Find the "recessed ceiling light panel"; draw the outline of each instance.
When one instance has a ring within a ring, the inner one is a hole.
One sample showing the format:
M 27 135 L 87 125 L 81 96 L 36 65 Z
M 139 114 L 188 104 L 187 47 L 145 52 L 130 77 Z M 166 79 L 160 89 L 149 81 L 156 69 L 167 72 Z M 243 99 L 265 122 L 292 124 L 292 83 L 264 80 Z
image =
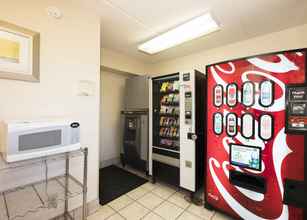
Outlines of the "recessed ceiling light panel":
M 154 54 L 164 50 L 175 46 L 211 33 L 220 29 L 219 25 L 217 24 L 209 13 L 208 13 L 187 22 L 179 26 L 148 41 L 142 44 L 138 48 L 139 50 L 145 52 L 149 54 Z

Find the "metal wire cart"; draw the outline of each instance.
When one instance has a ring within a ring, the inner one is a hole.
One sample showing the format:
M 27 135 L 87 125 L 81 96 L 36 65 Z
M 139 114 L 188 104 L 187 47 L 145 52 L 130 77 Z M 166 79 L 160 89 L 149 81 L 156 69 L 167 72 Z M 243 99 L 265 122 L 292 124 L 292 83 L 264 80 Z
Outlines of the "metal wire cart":
M 13 163 L 6 163 L 2 157 L 0 157 L 0 220 L 40 220 L 55 219 L 59 218 L 67 220 L 81 219 L 86 220 L 87 214 L 87 208 L 86 204 L 87 196 L 87 178 L 88 148 L 83 148 L 76 151 L 24 161 Z M 15 173 L 25 179 L 23 187 L 19 185 L 8 188 L 12 182 L 13 177 Z M 82 203 L 82 208 L 81 212 L 70 212 L 72 208 L 80 207 Z M 76 170 L 83 173 L 76 172 L 75 164 L 81 165 L 82 169 Z M 70 169 L 71 164 L 74 164 L 74 169 Z M 41 173 L 41 178 L 34 177 Z M 79 173 L 74 175 L 70 173 Z M 31 183 L 25 181 L 29 181 L 30 178 Z M 83 162 L 80 164 L 80 159 Z M 53 173 L 52 175 L 48 173 Z M 79 213 L 80 215 L 76 216 Z

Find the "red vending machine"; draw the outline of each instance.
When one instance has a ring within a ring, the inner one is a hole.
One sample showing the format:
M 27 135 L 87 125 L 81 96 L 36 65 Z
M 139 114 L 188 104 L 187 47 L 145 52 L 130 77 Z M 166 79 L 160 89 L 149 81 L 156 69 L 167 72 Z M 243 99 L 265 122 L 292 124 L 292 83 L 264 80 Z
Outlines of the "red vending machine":
M 306 175 L 307 110 L 306 57 L 307 49 L 300 49 L 245 58 L 224 62 L 207 66 L 207 107 L 207 126 L 205 196 L 205 207 L 209 209 L 217 209 L 237 219 L 256 220 L 274 219 L 283 220 L 306 220 L 306 188 Z

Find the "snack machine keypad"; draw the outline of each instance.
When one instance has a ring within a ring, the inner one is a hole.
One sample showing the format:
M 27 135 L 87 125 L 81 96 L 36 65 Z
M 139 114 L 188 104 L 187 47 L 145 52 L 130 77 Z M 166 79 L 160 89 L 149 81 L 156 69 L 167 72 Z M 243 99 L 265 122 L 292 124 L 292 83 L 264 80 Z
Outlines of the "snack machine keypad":
M 192 125 L 192 93 L 191 91 L 187 91 L 186 93 L 185 91 L 185 123 L 190 125 L 191 123 Z

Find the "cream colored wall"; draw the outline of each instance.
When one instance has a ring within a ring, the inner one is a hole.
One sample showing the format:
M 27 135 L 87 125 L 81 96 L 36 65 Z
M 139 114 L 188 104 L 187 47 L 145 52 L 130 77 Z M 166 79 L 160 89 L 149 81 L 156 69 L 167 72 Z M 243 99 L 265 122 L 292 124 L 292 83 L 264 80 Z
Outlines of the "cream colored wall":
M 101 59 L 102 65 L 103 67 L 120 71 L 133 74 L 142 75 L 148 74 L 149 71 L 150 73 L 150 64 L 147 63 L 124 54 L 106 48 L 102 48 L 101 55 L 102 61 Z
M 307 47 L 307 25 L 297 27 L 274 33 L 269 34 L 243 41 L 232 44 L 201 52 L 192 54 L 187 56 L 181 57 L 163 62 L 154 63 L 151 70 L 152 75 L 161 74 L 166 74 L 180 71 L 187 70 L 194 68 L 201 70 L 205 72 L 206 65 L 237 58 L 260 54 L 263 53 Z
M 6 1 L 0 0 L 0 19 L 40 32 L 41 36 L 40 57 L 40 63 L 41 83 L 33 83 L 0 79 L 0 119 L 31 119 L 51 117 L 66 117 L 73 118 L 81 121 L 81 142 L 83 146 L 89 148 L 88 187 L 88 201 L 98 198 L 98 177 L 99 143 L 99 106 L 100 102 L 99 98 L 100 58 L 100 21 L 98 16 L 91 10 L 81 3 L 82 0 L 29 0 L 25 1 L 15 0 Z M 43 176 L 42 172 L 32 168 L 29 170 L 23 170 L 20 175 L 7 173 L 4 178 L 0 172 L 0 188 L 8 187 L 8 182 L 12 183 L 13 179 L 19 180 L 22 183 L 26 183 L 29 178 L 34 175 Z M 77 96 L 76 88 L 79 80 L 87 80 L 95 82 L 96 91 L 94 96 L 86 97 Z M 63 13 L 63 18 L 59 20 L 51 18 L 46 15 L 46 7 L 52 5 L 58 7 Z M 73 164 L 72 169 L 80 169 Z
M 100 167 L 107 166 L 119 162 L 120 150 L 120 146 L 122 145 L 123 135 L 123 130 L 121 118 L 121 111 L 124 110 L 125 104 L 125 89 L 126 79 L 130 76 L 121 74 L 102 71 L 101 74 L 101 101 L 102 105 L 101 112 L 101 120 L 100 143 Z
M 119 162 L 120 158 L 120 147 L 122 146 L 123 134 L 123 126 L 120 112 L 124 109 L 125 87 L 125 81 L 129 76 L 129 74 L 144 75 L 150 73 L 150 64 L 118 52 L 106 48 L 102 48 L 101 53 L 101 63 L 102 67 L 101 74 L 101 86 L 102 84 L 101 93 L 101 120 L 100 143 L 100 168 Z

